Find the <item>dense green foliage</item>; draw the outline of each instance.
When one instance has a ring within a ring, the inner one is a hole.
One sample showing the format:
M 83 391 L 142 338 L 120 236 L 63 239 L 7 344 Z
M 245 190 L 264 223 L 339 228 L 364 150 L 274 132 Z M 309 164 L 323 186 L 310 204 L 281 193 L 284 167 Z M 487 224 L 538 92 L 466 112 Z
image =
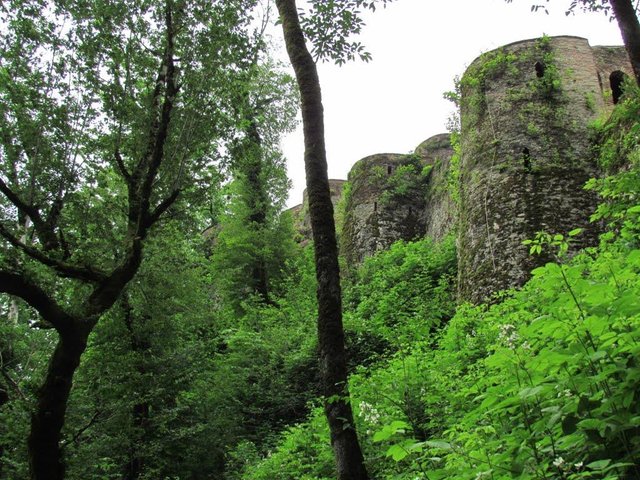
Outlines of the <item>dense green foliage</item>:
M 459 306 L 454 317 L 441 329 L 429 336 L 425 330 L 430 314 L 442 307 L 429 308 L 433 292 L 424 296 L 424 307 L 405 317 L 398 299 L 416 299 L 412 275 L 388 260 L 419 251 L 431 270 L 435 270 L 438 256 L 426 256 L 417 244 L 398 244 L 365 263 L 360 279 L 371 281 L 356 284 L 355 293 L 377 291 L 377 296 L 364 298 L 351 312 L 360 325 L 368 325 L 372 332 L 389 340 L 388 320 L 395 322 L 400 351 L 351 376 L 351 390 L 370 470 L 376 478 L 401 479 L 480 478 L 561 479 L 596 478 L 600 479 L 639 478 L 640 434 L 640 366 L 638 362 L 640 334 L 640 244 L 638 232 L 640 221 L 637 121 L 639 96 L 628 89 L 628 98 L 602 130 L 600 157 L 607 164 L 618 142 L 607 142 L 607 134 L 622 138 L 625 154 L 618 162 L 628 166 L 619 174 L 590 183 L 605 199 L 593 220 L 606 220 L 610 226 L 599 247 L 568 259 L 562 256 L 576 231 L 566 237 L 541 235 L 530 243 L 532 252 L 550 249 L 557 261 L 534 270 L 532 279 L 519 291 L 505 292 L 494 305 Z M 244 478 L 327 479 L 332 477 L 328 444 L 319 409 L 306 422 L 288 429 L 278 447 L 258 464 L 247 468 Z M 403 340 L 415 329 L 416 337 L 409 341 Z
M 0 9 L 0 166 L 2 171 L 0 267 L 26 275 L 73 313 L 89 294 L 89 281 L 68 275 L 68 265 L 114 268 L 126 247 L 129 175 L 146 145 L 157 110 L 153 100 L 162 48 L 167 49 L 165 9 L 176 11 L 175 53 L 180 87 L 163 151 L 168 160 L 154 181 L 153 205 L 180 193 L 148 235 L 137 272 L 94 328 L 74 378 L 60 444 L 68 480 L 328 480 L 336 477 L 323 403 L 318 359 L 316 282 L 312 250 L 295 243 L 291 217 L 282 211 L 288 183 L 278 145 L 281 134 L 293 128 L 297 98 L 290 78 L 266 58 L 261 32 L 250 32 L 252 0 L 225 2 L 55 2 L 23 0 Z M 374 479 L 640 479 L 640 93 L 629 81 L 624 100 L 593 128 L 594 149 L 607 176 L 588 183 L 603 199 L 592 220 L 607 225 L 599 246 L 567 259 L 568 245 L 579 232 L 541 233 L 527 242 L 533 254 L 545 253 L 556 260 L 535 270 L 524 288 L 499 294 L 492 305 L 455 305 L 456 254 L 454 238 L 400 242 L 370 258 L 344 278 L 344 321 L 352 404 L 369 471 Z M 36 401 L 58 334 L 22 301 L 0 296 L 0 480 L 21 480 L 30 476 L 27 442 Z M 369 55 L 351 36 L 364 25 L 358 9 L 372 9 L 391 0 L 330 2 L 313 0 L 301 23 L 315 43 L 315 56 L 340 62 Z M 413 157 L 390 176 L 379 171 L 389 186 L 381 201 L 400 202 L 419 196 L 430 171 Z M 479 116 L 484 109 L 483 82 L 500 72 L 517 70 L 519 58 L 499 50 L 458 86 L 476 91 L 469 104 Z M 542 80 L 510 95 L 557 96 L 557 72 L 545 38 L 537 45 L 548 66 Z M 447 184 L 458 201 L 460 142 L 454 135 L 455 152 Z M 542 111 L 545 121 L 560 121 L 561 109 Z M 341 223 L 351 187 L 347 183 L 339 210 Z M 529 135 L 538 127 L 529 121 Z

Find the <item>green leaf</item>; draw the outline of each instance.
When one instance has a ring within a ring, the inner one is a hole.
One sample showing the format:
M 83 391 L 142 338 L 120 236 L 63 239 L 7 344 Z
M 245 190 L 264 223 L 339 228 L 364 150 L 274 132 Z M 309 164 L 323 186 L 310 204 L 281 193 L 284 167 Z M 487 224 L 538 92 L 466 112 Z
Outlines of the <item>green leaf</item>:
M 538 395 L 539 393 L 543 391 L 544 387 L 542 386 L 536 386 L 534 387 L 530 387 L 522 389 L 519 393 L 520 398 L 524 399 Z
M 628 209 L 627 208 L 627 213 L 640 213 L 640 205 L 637 205 L 632 207 Z
M 402 460 L 403 459 L 408 455 L 408 451 L 407 451 L 402 447 L 398 444 L 390 446 L 386 452 L 386 456 L 390 456 L 394 459 L 393 460 L 397 462 Z
M 438 440 L 430 440 L 423 442 L 424 445 L 431 448 L 436 448 L 446 450 L 452 450 L 452 446 L 449 442 Z
M 600 460 L 587 464 L 586 467 L 592 470 L 602 470 L 606 468 L 611 462 L 611 459 L 603 459 L 605 460 Z

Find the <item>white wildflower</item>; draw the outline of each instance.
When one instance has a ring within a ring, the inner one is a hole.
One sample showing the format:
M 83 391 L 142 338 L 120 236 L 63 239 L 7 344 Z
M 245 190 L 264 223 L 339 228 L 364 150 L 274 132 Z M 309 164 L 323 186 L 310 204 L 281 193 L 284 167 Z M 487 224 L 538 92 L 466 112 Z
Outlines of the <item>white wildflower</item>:
M 518 342 L 519 336 L 514 325 L 510 324 L 506 324 L 500 326 L 499 340 L 506 346 L 514 351 Z
M 374 406 L 366 402 L 362 401 L 359 406 L 360 408 L 359 416 L 364 418 L 367 423 L 375 424 L 379 423 L 380 418 L 380 414 Z

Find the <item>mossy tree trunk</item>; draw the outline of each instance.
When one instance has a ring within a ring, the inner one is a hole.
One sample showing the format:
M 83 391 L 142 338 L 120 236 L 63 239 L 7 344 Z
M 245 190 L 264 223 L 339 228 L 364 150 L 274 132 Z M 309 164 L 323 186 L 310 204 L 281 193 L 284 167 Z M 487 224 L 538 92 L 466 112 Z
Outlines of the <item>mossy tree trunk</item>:
M 294 69 L 301 96 L 305 151 L 304 156 L 309 208 L 315 252 L 316 274 L 318 285 L 318 332 L 323 393 L 325 400 L 324 407 L 331 433 L 331 441 L 336 461 L 338 480 L 367 480 L 368 476 L 356 432 L 347 385 L 347 371 L 342 320 L 341 291 L 335 226 L 327 172 L 323 110 L 319 80 L 315 63 L 306 46 L 304 36 L 299 21 L 295 0 L 277 0 L 276 4 L 281 18 L 287 52 Z

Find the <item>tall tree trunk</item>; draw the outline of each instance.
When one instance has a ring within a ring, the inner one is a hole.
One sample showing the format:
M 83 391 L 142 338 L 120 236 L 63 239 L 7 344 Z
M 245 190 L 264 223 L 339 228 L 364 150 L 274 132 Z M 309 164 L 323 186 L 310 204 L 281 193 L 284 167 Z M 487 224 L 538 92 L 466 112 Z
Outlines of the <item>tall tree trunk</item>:
M 246 162 L 245 171 L 248 190 L 248 206 L 250 214 L 248 219 L 252 228 L 259 232 L 267 226 L 267 210 L 269 203 L 263 172 L 263 163 L 262 140 L 258 130 L 257 122 L 255 118 L 255 113 L 252 113 L 246 139 L 248 143 L 246 150 L 247 158 L 240 161 Z M 270 304 L 267 270 L 264 255 L 261 251 L 252 270 L 252 278 L 254 291 L 259 294 L 266 304 Z
M 32 480 L 63 480 L 65 469 L 60 446 L 61 432 L 64 422 L 67 404 L 72 384 L 73 376 L 80 363 L 80 358 L 86 347 L 90 327 L 78 326 L 71 331 L 61 334 L 49 364 L 45 380 L 37 395 L 37 406 L 31 420 L 31 430 L 28 440 L 29 459 Z
M 149 424 L 149 415 L 150 407 L 148 402 L 144 401 L 138 401 L 133 406 L 132 413 L 133 425 L 135 434 L 131 440 L 129 458 L 124 470 L 123 480 L 137 480 L 142 475 L 144 467 L 144 457 L 142 453 L 141 445 L 144 441 Z M 125 308 L 125 323 L 130 336 L 131 347 L 136 363 L 136 369 L 142 379 L 146 373 L 145 362 L 145 356 L 149 351 L 151 347 L 150 342 L 136 331 L 134 324 L 134 316 L 133 307 L 130 306 L 127 295 L 125 295 L 123 303 Z M 147 321 L 149 317 L 143 316 L 143 322 Z
M 624 45 L 629 57 L 636 80 L 640 86 L 640 24 L 638 20 L 634 6 L 631 0 L 609 0 L 622 35 Z
M 135 480 L 139 479 L 143 472 L 144 466 L 144 459 L 141 453 L 140 445 L 136 443 L 132 443 L 128 462 L 125 467 L 125 471 L 123 476 L 123 480 Z M 135 403 L 133 410 L 133 425 L 135 429 L 143 432 L 147 429 L 149 416 L 149 404 L 146 402 Z
M 331 433 L 331 441 L 336 461 L 338 480 L 367 480 L 368 476 L 357 436 L 348 392 L 346 360 L 341 305 L 341 294 L 337 246 L 332 202 L 330 196 L 324 138 L 324 121 L 320 86 L 316 66 L 305 44 L 305 40 L 300 26 L 295 0 L 275 0 L 281 18 L 287 52 L 295 72 L 301 96 L 305 151 L 304 155 L 308 198 L 315 253 L 316 273 L 318 284 L 318 332 L 323 392 L 325 399 L 324 407 Z

